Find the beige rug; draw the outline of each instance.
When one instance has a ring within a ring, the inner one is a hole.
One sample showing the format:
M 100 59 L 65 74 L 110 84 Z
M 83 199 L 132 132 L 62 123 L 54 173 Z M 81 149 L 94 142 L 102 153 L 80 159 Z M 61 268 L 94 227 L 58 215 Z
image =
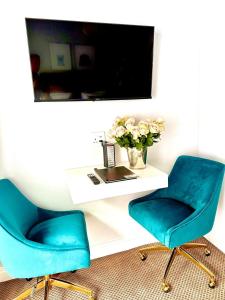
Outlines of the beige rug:
M 217 276 L 217 285 L 215 289 L 208 288 L 208 277 L 200 270 L 184 258 L 180 256 L 176 257 L 168 279 L 172 286 L 171 292 L 166 294 L 161 291 L 161 281 L 170 254 L 167 252 L 159 252 L 151 253 L 146 261 L 142 262 L 137 254 L 137 249 L 134 249 L 94 260 L 90 269 L 77 271 L 76 273 L 67 273 L 60 275 L 61 278 L 94 289 L 96 300 L 225 300 L 225 255 L 214 246 L 204 239 L 201 239 L 197 242 L 207 242 L 211 251 L 211 256 L 205 257 L 202 249 L 194 249 L 190 251 L 195 257 L 205 263 Z M 34 280 L 30 282 L 18 279 L 0 283 L 0 300 L 11 300 L 33 284 Z M 88 298 L 80 295 L 78 293 L 54 287 L 50 293 L 49 300 L 84 300 Z M 33 298 L 35 300 L 43 300 L 43 292 L 39 290 Z

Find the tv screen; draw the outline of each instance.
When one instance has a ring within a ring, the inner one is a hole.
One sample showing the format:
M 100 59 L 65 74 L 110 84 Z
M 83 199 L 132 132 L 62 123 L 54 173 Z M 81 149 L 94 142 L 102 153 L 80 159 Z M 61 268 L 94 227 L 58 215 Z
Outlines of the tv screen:
M 154 31 L 154 27 L 148 26 L 127 25 L 85 22 L 39 19 L 27 18 L 26 23 L 34 93 L 35 101 L 75 101 L 125 99 L 136 99 L 151 98 L 152 74 Z

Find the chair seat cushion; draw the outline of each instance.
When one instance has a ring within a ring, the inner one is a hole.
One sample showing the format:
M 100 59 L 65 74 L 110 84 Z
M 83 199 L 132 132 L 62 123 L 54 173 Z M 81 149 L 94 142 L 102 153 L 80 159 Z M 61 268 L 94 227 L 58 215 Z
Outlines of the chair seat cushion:
M 77 211 L 72 214 L 61 216 L 46 220 L 33 226 L 27 234 L 27 238 L 33 241 L 44 244 L 54 246 L 59 246 L 63 251 L 66 248 L 78 248 L 89 249 L 85 222 L 84 217 L 82 212 Z
M 176 225 L 193 213 L 194 209 L 186 204 L 173 199 L 168 198 L 164 198 L 148 199 L 148 197 L 142 197 L 144 198 L 137 199 L 130 202 L 129 207 L 129 214 L 140 224 L 157 238 L 161 243 L 165 244 L 165 239 L 167 231 L 172 227 Z

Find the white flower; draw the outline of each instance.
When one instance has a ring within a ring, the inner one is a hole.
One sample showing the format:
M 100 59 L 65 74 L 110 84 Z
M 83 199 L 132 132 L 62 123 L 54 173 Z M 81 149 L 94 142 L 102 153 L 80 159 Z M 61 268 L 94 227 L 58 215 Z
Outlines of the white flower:
M 134 147 L 134 144 L 139 146 L 141 142 L 141 146 L 145 147 L 149 144 L 146 138 L 141 138 L 149 135 L 152 137 L 153 143 L 160 141 L 161 132 L 165 130 L 164 120 L 162 118 L 152 119 L 149 118 L 144 120 L 140 120 L 136 126 L 136 121 L 134 117 L 128 116 L 124 116 L 122 117 L 117 117 L 114 122 L 112 128 L 108 132 L 108 137 L 118 143 L 122 147 Z M 135 143 L 129 138 L 131 136 Z
M 162 118 L 158 118 L 156 121 L 159 127 L 160 132 L 164 131 L 165 129 L 165 123 L 163 119 Z
M 122 118 L 118 116 L 119 117 L 116 117 L 115 121 L 114 119 L 113 127 L 117 127 L 120 122 L 121 122 Z
M 131 133 L 132 135 L 134 140 L 137 140 L 140 136 L 140 132 L 138 126 L 133 126 L 132 131 L 131 129 Z
M 149 132 L 149 126 L 148 122 L 144 121 L 140 121 L 138 124 L 139 131 L 141 135 L 147 135 Z
M 127 124 L 126 128 L 128 132 L 128 133 L 132 131 L 135 126 L 131 124 Z
M 149 129 L 147 128 L 139 128 L 139 131 L 141 135 L 143 135 L 147 136 L 148 132 L 149 134 Z
M 165 130 L 165 123 L 163 119 L 162 118 L 152 119 L 148 118 L 147 120 L 146 118 L 146 123 L 147 121 L 150 127 L 151 125 L 152 129 L 152 130 L 157 131 L 159 132 L 154 132 L 155 133 L 160 133 Z M 153 134 L 153 131 L 149 130 L 152 132 Z M 158 125 L 155 125 L 156 124 Z
M 123 117 L 117 117 L 114 122 L 113 126 L 125 126 L 126 121 L 131 117 L 125 116 Z
M 116 137 L 120 137 L 124 135 L 126 131 L 124 127 L 122 126 L 120 126 L 116 128 L 115 132 L 116 134 L 115 135 Z
M 128 127 L 134 125 L 135 123 L 135 118 L 134 117 L 130 117 L 126 120 L 125 125 L 125 126 L 128 130 Z
M 149 128 L 150 132 L 154 134 L 155 133 L 160 133 L 160 128 L 158 124 L 154 121 L 153 121 L 149 124 Z
M 149 123 L 146 119 L 146 121 L 144 120 L 140 120 L 138 124 L 138 126 L 147 126 L 148 128 Z

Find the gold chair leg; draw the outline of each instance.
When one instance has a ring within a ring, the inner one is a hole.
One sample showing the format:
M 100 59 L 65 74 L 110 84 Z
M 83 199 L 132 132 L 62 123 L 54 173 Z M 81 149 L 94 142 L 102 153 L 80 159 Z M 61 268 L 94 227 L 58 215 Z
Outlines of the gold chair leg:
M 57 278 L 57 279 L 52 277 L 50 280 L 50 284 L 53 286 L 59 287 L 61 288 L 68 289 L 74 291 L 79 292 L 88 296 L 89 298 L 87 299 L 91 300 L 94 300 L 93 291 L 85 287 L 76 285 L 72 283 L 62 280 Z
M 48 300 L 49 292 L 53 285 L 54 286 L 55 286 L 74 291 L 79 292 L 85 295 L 87 295 L 89 300 L 94 300 L 93 291 L 89 289 L 82 286 L 79 286 L 69 282 L 56 278 L 50 277 L 52 276 L 46 275 L 48 276 L 44 276 L 43 280 L 42 280 L 32 287 L 23 292 L 22 294 L 13 299 L 14 300 L 23 300 L 30 296 L 35 292 L 43 288 L 45 289 L 44 300 Z
M 29 296 L 32 295 L 33 291 L 34 291 L 34 287 L 31 287 L 15 298 L 12 300 L 21 300 L 25 299 Z M 38 284 L 37 284 L 35 288 L 35 292 L 45 287 L 45 280 L 40 281 Z
M 44 300 L 48 300 L 50 285 L 50 276 L 45 276 L 45 280 L 44 278 L 45 282 L 45 289 Z
M 200 269 L 206 273 L 209 277 L 209 284 L 208 284 L 210 288 L 214 288 L 216 284 L 216 278 L 214 273 L 209 270 L 206 266 L 195 258 L 182 247 L 179 247 L 178 249 L 178 253 L 185 257 L 193 263 Z
M 165 271 L 162 284 L 162 290 L 167 293 L 168 292 L 171 290 L 171 286 L 170 285 L 167 281 L 167 277 L 173 262 L 177 253 L 177 248 L 174 248 L 171 255 Z
M 186 243 L 180 247 L 174 248 L 171 255 L 164 275 L 162 285 L 162 290 L 165 292 L 169 292 L 171 288 L 170 284 L 166 280 L 170 269 L 176 255 L 181 255 L 185 257 L 192 262 L 199 268 L 205 272 L 209 277 L 209 284 L 208 284 L 210 288 L 214 288 L 216 285 L 216 279 L 215 274 L 208 269 L 205 265 L 196 259 L 190 254 L 185 249 L 204 248 L 204 252 L 206 256 L 209 256 L 211 253 L 206 244 L 202 243 Z M 139 252 L 140 258 L 144 261 L 147 257 L 149 252 L 156 251 L 170 251 L 172 250 L 163 245 L 158 244 L 156 245 L 147 247 L 139 249 L 138 254 Z
M 159 244 L 151 246 L 150 246 L 139 249 L 138 252 L 141 259 L 142 260 L 144 261 L 147 257 L 149 252 L 156 251 L 170 251 L 172 250 L 167 247 L 163 245 L 157 245 Z
M 202 243 L 187 243 L 181 246 L 183 247 L 181 248 L 186 249 L 200 248 L 204 248 L 204 252 L 206 256 L 209 256 L 211 253 L 206 244 Z

